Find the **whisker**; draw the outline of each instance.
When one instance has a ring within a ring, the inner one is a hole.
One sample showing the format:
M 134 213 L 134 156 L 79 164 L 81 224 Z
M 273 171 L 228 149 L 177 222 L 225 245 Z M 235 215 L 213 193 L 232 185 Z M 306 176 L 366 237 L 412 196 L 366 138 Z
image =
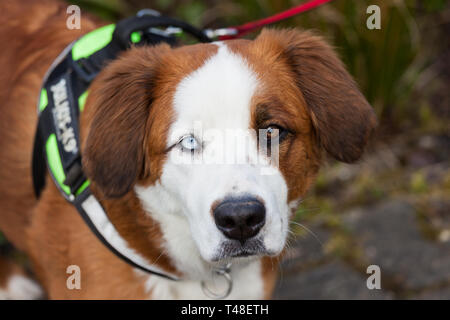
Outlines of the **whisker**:
M 299 226 L 303 228 L 318 241 L 322 248 L 324 245 L 323 243 L 319 238 L 314 232 L 304 225 L 300 223 L 293 221 L 291 221 L 291 223 Z
M 164 248 L 158 257 L 157 257 L 155 261 L 152 262 L 152 265 L 156 265 L 156 264 L 161 257 L 167 253 L 167 250 L 165 249 Z

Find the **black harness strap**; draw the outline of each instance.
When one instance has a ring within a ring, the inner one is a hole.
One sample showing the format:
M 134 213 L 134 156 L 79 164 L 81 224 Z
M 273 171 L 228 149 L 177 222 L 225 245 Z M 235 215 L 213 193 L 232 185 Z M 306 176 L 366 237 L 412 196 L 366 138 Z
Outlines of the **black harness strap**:
M 149 265 L 147 261 L 129 247 L 110 221 L 99 201 L 95 198 L 90 189 L 88 179 L 83 174 L 79 138 L 79 127 L 80 109 L 90 84 L 100 71 L 121 52 L 127 50 L 133 44 L 138 45 L 154 45 L 161 42 L 165 42 L 173 46 L 176 42 L 176 38 L 171 35 L 154 29 L 164 27 L 177 27 L 190 34 L 202 42 L 207 42 L 211 41 L 204 32 L 184 22 L 161 16 L 142 15 L 125 19 L 116 24 L 104 27 L 108 31 L 110 27 L 114 27 L 110 42 L 103 47 L 85 56 L 74 59 L 73 50 L 76 42 L 69 45 L 55 61 L 45 76 L 38 105 L 39 115 L 33 150 L 32 174 L 35 193 L 38 199 L 45 186 L 46 166 L 54 182 L 64 197 L 76 207 L 81 216 L 99 240 L 117 256 L 128 263 L 141 270 L 173 280 L 177 279 L 154 266 Z M 133 33 L 138 33 L 138 41 L 132 41 Z

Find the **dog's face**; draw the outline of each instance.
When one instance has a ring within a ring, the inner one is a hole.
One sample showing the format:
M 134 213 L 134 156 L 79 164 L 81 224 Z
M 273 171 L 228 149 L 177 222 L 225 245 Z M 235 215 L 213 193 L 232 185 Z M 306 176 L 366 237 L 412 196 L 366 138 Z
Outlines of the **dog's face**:
M 319 38 L 308 33 L 295 31 L 264 31 L 255 41 L 242 40 L 191 46 L 172 49 L 166 46 L 132 49 L 105 69 L 94 84 L 87 109 L 88 133 L 83 151 L 85 172 L 106 197 L 119 197 L 129 192 L 135 192 L 147 212 L 160 222 L 167 241 L 178 241 L 182 249 L 184 242 L 193 242 L 204 260 L 210 262 L 245 256 L 278 255 L 285 245 L 291 212 L 311 184 L 318 170 L 323 149 L 340 161 L 351 162 L 359 158 L 376 121 L 372 110 L 332 50 Z

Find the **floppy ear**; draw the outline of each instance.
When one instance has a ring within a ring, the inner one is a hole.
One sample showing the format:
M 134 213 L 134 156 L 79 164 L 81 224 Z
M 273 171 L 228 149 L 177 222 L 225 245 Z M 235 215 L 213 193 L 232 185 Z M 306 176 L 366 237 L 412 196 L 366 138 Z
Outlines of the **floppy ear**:
M 357 160 L 361 155 L 370 135 L 376 126 L 376 117 L 373 110 L 359 90 L 357 86 L 333 50 L 325 41 L 309 32 L 294 30 L 264 30 L 260 37 L 278 42 L 282 47 L 282 55 L 293 72 L 296 84 L 302 93 L 310 113 L 311 119 L 321 145 L 329 154 L 338 160 L 345 162 L 352 162 Z
M 144 164 L 144 143 L 145 129 L 149 114 L 149 109 L 152 103 L 152 94 L 158 71 L 159 57 L 162 52 L 170 49 L 165 45 L 152 48 L 145 47 L 133 48 L 125 53 L 118 59 L 110 63 L 99 75 L 91 87 L 84 116 L 87 121 L 87 135 L 82 154 L 84 171 L 89 179 L 97 185 L 106 197 L 120 197 L 129 191 L 142 172 Z

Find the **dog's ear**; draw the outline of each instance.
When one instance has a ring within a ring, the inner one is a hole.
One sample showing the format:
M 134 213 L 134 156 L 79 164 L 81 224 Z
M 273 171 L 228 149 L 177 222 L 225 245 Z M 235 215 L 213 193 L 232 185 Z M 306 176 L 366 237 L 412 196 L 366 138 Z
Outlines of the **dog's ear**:
M 129 191 L 143 170 L 144 162 L 144 141 L 146 126 L 153 97 L 154 88 L 161 56 L 166 50 L 170 50 L 168 46 L 163 45 L 153 48 L 133 48 L 126 52 L 118 59 L 110 63 L 99 75 L 92 85 L 83 117 L 86 121 L 87 134 L 82 153 L 84 171 L 89 179 L 95 183 L 106 197 L 120 197 Z
M 338 160 L 345 162 L 354 162 L 360 157 L 370 135 L 376 126 L 376 117 L 373 110 L 364 97 L 338 57 L 330 46 L 318 36 L 308 32 L 296 30 L 265 30 L 258 39 L 262 41 L 276 41 L 280 47 L 281 53 L 280 57 L 284 59 L 293 72 L 297 87 L 299 88 L 305 100 L 320 144 L 329 154 Z

